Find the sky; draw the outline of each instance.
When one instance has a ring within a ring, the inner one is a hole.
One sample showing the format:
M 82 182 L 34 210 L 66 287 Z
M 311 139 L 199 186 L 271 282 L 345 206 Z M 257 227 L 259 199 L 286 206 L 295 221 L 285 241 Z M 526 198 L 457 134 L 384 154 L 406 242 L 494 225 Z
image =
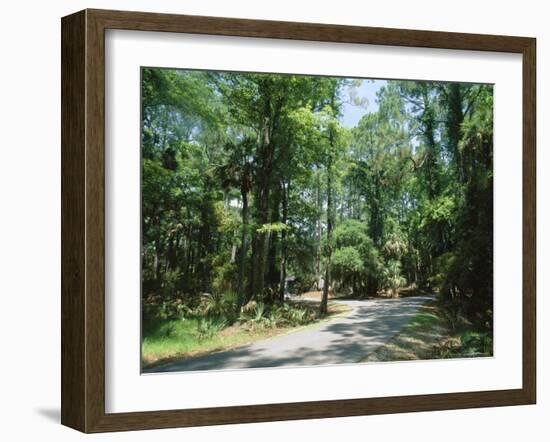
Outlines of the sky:
M 361 84 L 357 91 L 358 98 L 366 98 L 368 103 L 366 107 L 347 103 L 343 103 L 341 121 L 343 125 L 349 128 L 356 126 L 361 117 L 367 113 L 377 112 L 378 108 L 378 105 L 376 101 L 376 94 L 380 88 L 387 84 L 387 80 L 361 80 Z

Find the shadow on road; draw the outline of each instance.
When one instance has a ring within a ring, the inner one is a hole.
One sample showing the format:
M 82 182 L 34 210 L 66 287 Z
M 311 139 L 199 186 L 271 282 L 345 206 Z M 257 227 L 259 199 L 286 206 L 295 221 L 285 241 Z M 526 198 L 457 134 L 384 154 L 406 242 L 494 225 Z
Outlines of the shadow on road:
M 242 368 L 265 368 L 269 367 L 325 365 L 343 363 L 354 363 L 361 360 L 396 334 L 412 319 L 421 305 L 433 298 L 427 297 L 416 297 L 416 298 L 352 301 L 335 301 L 353 307 L 352 313 L 345 318 L 332 321 L 322 326 L 271 339 L 236 349 L 218 352 L 170 363 L 150 369 L 146 373 L 231 369 Z

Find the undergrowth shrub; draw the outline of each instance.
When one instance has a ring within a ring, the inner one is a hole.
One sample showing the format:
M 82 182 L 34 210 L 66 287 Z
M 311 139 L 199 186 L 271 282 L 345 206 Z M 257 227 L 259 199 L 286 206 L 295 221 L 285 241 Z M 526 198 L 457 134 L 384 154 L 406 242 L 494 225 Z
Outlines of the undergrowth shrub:
M 211 338 L 227 326 L 227 322 L 225 319 L 218 317 L 202 317 L 198 319 L 196 332 L 199 340 L 202 340 Z

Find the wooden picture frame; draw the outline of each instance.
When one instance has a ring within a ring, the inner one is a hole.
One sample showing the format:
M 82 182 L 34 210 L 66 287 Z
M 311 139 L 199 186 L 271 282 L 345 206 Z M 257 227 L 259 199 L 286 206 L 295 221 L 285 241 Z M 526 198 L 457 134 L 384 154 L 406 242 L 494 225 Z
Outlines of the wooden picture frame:
M 97 432 L 333 417 L 528 404 L 534 404 L 536 399 L 536 313 L 535 302 L 536 280 L 536 94 L 536 42 L 533 38 L 301 23 L 99 10 L 84 10 L 62 19 L 62 318 L 62 424 L 84 432 Z M 503 52 L 521 54 L 523 69 L 523 305 L 523 384 L 519 389 L 305 402 L 139 412 L 109 414 L 105 412 L 105 112 L 105 29 L 152 31 L 348 43 L 410 47 Z

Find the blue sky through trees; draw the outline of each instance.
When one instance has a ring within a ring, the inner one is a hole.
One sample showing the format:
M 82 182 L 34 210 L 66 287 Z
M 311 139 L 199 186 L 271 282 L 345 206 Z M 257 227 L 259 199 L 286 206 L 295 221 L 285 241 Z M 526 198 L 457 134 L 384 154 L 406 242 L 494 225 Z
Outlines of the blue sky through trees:
M 376 94 L 381 88 L 387 84 L 387 80 L 376 80 L 360 79 L 361 85 L 356 89 L 357 99 L 366 99 L 366 106 L 351 103 L 348 98 L 342 107 L 342 115 L 341 120 L 343 125 L 349 128 L 356 126 L 362 116 L 368 113 L 376 112 L 378 109 L 378 104 L 376 100 Z

